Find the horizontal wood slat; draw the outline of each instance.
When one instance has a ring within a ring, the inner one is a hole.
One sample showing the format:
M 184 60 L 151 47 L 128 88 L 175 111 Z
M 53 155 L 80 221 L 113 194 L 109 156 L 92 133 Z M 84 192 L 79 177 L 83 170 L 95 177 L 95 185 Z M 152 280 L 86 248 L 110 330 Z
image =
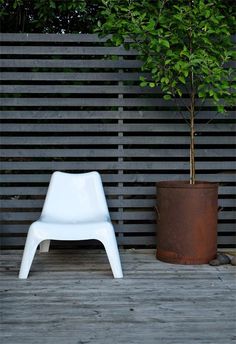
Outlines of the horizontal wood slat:
M 105 38 L 101 39 L 94 35 L 74 34 L 68 35 L 46 34 L 0 34 L 2 43 L 0 64 L 1 72 L 1 122 L 1 154 L 0 217 L 2 232 L 1 243 L 3 247 L 23 247 L 30 223 L 40 216 L 51 173 L 56 170 L 78 173 L 95 170 L 100 172 L 103 180 L 109 208 L 116 232 L 119 245 L 131 247 L 155 246 L 155 182 L 162 180 L 187 180 L 189 176 L 189 128 L 182 120 L 174 101 L 166 101 L 162 99 L 160 89 L 140 88 L 139 84 L 140 76 L 150 77 L 141 71 L 142 62 L 136 58 L 136 51 L 126 51 L 123 47 L 112 47 L 107 45 Z M 222 247 L 236 247 L 235 233 L 236 207 L 235 119 L 235 113 L 232 109 L 227 116 L 218 115 L 209 99 L 204 105 L 198 100 L 199 110 L 196 120 L 197 179 L 219 182 L 219 203 L 218 244 Z M 235 67 L 234 62 L 229 62 L 226 67 Z M 184 98 L 183 105 L 188 103 L 188 98 Z
M 139 233 L 138 237 L 139 236 L 142 236 L 145 241 L 145 233 L 150 233 L 154 236 L 155 235 L 156 227 L 156 226 L 153 220 L 153 224 L 149 225 L 141 224 L 136 225 L 134 224 L 128 224 L 116 225 L 115 223 L 115 226 L 119 232 L 120 233 L 125 233 L 125 238 L 127 237 L 128 239 L 128 233 L 136 234 Z M 31 220 L 26 224 L 21 224 L 19 221 L 19 224 L 5 224 L 4 227 L 6 232 L 10 233 L 21 234 L 21 236 L 26 236 L 24 235 L 28 233 L 27 232 L 32 221 Z M 219 223 L 218 226 L 218 233 L 219 231 L 221 237 L 227 232 L 230 237 L 231 235 L 231 239 L 233 235 L 232 227 L 234 230 L 234 226 L 231 224 L 223 223 L 225 224 Z M 135 238 L 134 234 L 131 238 Z
M 49 170 L 53 171 L 54 169 L 69 170 L 82 170 L 86 169 L 91 171 L 95 169 L 104 170 L 145 170 L 147 169 L 155 171 L 156 170 L 174 170 L 172 171 L 180 170 L 179 173 L 183 170 L 189 170 L 189 163 L 187 162 L 174 161 L 156 162 L 143 161 L 139 162 L 121 161 L 123 162 L 112 162 L 108 161 L 104 162 L 98 161 L 99 162 L 87 161 L 76 161 L 78 162 L 70 161 L 13 161 L 7 161 L 1 163 L 0 170 Z M 196 168 L 200 170 L 213 170 L 211 169 L 220 170 L 235 170 L 236 166 L 236 161 L 220 161 L 212 162 L 205 161 L 203 162 L 196 162 Z
M 98 43 L 102 42 L 106 42 L 109 37 L 109 34 L 107 37 L 103 38 L 98 38 L 98 34 L 62 34 L 64 35 L 58 34 L 53 34 L 23 33 L 18 34 L 14 33 L 1 33 L 0 38 L 2 42 L 24 42 L 22 43 L 31 42 L 53 42 L 51 43 L 58 42 L 60 43 L 65 42 L 89 42 L 89 43 L 93 42 Z M 232 38 L 233 42 L 236 42 L 236 35 L 233 35 Z M 128 38 L 126 41 L 129 42 Z
M 154 195 L 155 193 L 155 187 L 153 186 L 148 187 L 139 185 L 140 186 L 133 186 L 113 187 L 105 186 L 105 190 L 107 195 Z M 27 186 L 17 187 L 13 186 L 15 187 L 1 187 L 1 194 L 4 195 L 45 195 L 46 191 L 47 191 L 47 187 L 38 187 L 34 186 L 28 187 Z M 229 194 L 234 195 L 236 190 L 236 187 L 232 187 L 220 186 L 219 190 L 219 194 Z
M 118 245 L 136 247 L 136 246 L 140 247 L 147 246 L 153 246 L 156 241 L 156 237 L 154 235 L 150 236 L 144 235 L 142 236 L 129 236 L 131 237 L 125 236 L 119 236 L 117 237 L 117 241 Z M 14 236 L 10 237 L 6 237 L 2 238 L 2 246 L 5 247 L 23 247 L 25 244 L 26 238 L 24 237 L 19 237 Z M 236 243 L 236 236 L 232 235 L 228 235 L 226 236 L 218 236 L 217 242 L 218 242 L 219 247 L 235 247 Z M 64 242 L 58 242 L 54 243 L 54 241 L 52 246 L 57 247 L 63 248 L 66 244 L 68 248 L 68 243 Z M 77 244 L 78 246 L 78 241 Z
M 31 85 L 18 85 L 14 86 L 10 85 L 1 85 L 1 93 L 22 93 L 22 94 L 26 93 L 28 94 L 32 93 L 36 94 L 38 93 L 45 94 L 43 93 L 51 94 L 58 93 L 83 94 L 88 94 L 86 93 L 95 94 L 116 94 L 123 93 L 127 94 L 140 93 L 140 94 L 145 93 L 149 93 L 156 94 L 157 91 L 147 87 L 141 88 L 138 86 L 117 86 L 113 85 L 113 87 L 109 86 L 90 86 L 82 85 L 84 86 L 70 85 L 53 85 L 53 88 L 50 84 L 49 86 L 45 85 L 35 85 L 33 89 Z M 108 77 L 102 75 L 100 80 L 108 80 Z M 119 75 L 116 75 L 117 79 L 120 80 Z M 98 80 L 98 74 L 96 74 L 96 80 Z
M 165 107 L 169 107 L 174 106 L 174 102 L 171 100 L 168 101 L 161 98 L 114 98 L 95 98 L 51 98 L 46 97 L 42 98 L 1 98 L 1 106 L 22 106 L 26 107 L 31 106 L 55 106 L 53 107 L 60 106 L 97 106 L 101 107 L 116 106 L 149 107 L 158 106 Z M 189 100 L 182 98 L 182 105 L 186 107 L 189 103 Z M 203 103 L 204 107 L 210 106 L 214 103 L 210 100 Z M 197 100 L 195 105 L 201 105 L 203 101 Z
M 108 204 L 110 208 L 129 208 L 128 211 L 131 208 L 151 208 L 154 210 L 153 208 L 156 202 L 155 198 L 153 193 L 153 198 L 147 199 L 144 195 L 142 199 L 132 198 L 127 198 L 119 199 L 117 196 L 116 198 L 107 196 Z M 21 199 L 19 194 L 14 195 L 8 199 L 2 199 L 0 203 L 0 207 L 2 210 L 6 209 L 15 208 L 15 211 L 19 211 L 20 209 L 29 208 L 28 210 L 30 211 L 30 208 L 42 208 L 45 197 L 44 194 L 41 199 L 37 198 L 38 199 L 25 199 L 23 198 Z M 226 208 L 236 208 L 236 200 L 233 198 L 224 198 L 225 193 L 223 192 L 223 196 L 219 195 L 219 207 L 223 209 L 219 213 L 219 218 L 224 217 L 226 213 L 230 213 L 231 216 L 235 217 L 235 212 Z
M 98 35 L 96 34 L 62 34 L 64 35 L 58 34 L 46 34 L 30 33 L 32 34 L 24 33 L 19 34 L 11 33 L 5 33 L 0 35 L 1 41 L 4 42 L 24 42 L 22 43 L 31 42 L 52 42 L 50 43 L 59 42 L 59 43 L 66 42 L 70 42 L 68 43 L 76 42 L 74 43 L 81 42 L 90 42 L 88 43 L 95 42 L 95 43 L 102 42 L 106 42 L 106 38 L 99 38 L 99 41 L 98 39 Z
M 111 58 L 86 60 L 87 59 L 59 59 L 61 60 L 51 59 L 19 59 L 2 59 L 0 62 L 0 67 L 5 68 L 69 68 L 97 68 L 101 69 L 104 68 L 131 68 L 133 69 L 141 67 L 142 63 L 137 60 L 112 60 Z
M 98 68 L 129 68 L 127 67 L 134 68 L 132 69 L 141 67 L 142 62 L 137 60 L 124 60 L 126 61 L 112 59 L 112 56 L 106 56 L 106 59 L 103 60 L 99 59 L 96 60 L 96 56 L 94 60 L 84 59 L 64 59 L 64 57 L 56 60 L 52 60 L 45 58 L 36 60 L 28 58 L 27 59 L 19 60 L 18 58 L 14 59 L 2 59 L 1 62 L 0 67 L 7 68 L 30 68 L 34 67 L 41 68 L 46 68 L 50 67 L 57 68 L 61 67 L 80 68 L 85 68 L 89 67 Z M 231 68 L 235 68 L 236 64 L 235 62 L 228 62 L 224 67 Z
M 115 221 L 119 220 L 132 221 L 151 221 L 155 222 L 156 218 L 156 215 L 154 211 L 145 211 L 141 210 L 139 211 L 114 212 L 112 211 L 111 210 L 110 214 L 114 222 Z M 40 216 L 40 212 L 29 212 L 25 211 L 17 212 L 4 212 L 2 211 L 0 215 L 0 221 L 8 222 L 8 223 L 12 221 L 33 221 L 37 220 Z M 227 231 L 234 232 L 234 224 L 224 224 L 225 232 L 227 227 Z M 226 214 L 228 214 L 232 215 L 231 212 L 225 212 L 221 214 L 220 213 L 219 220 L 227 218 Z
M 154 183 L 161 180 L 165 180 L 167 174 L 155 173 L 150 174 L 148 170 L 137 173 L 125 174 L 115 173 L 117 174 L 108 173 L 107 175 L 105 170 L 104 173 L 101 174 L 103 182 L 106 183 L 115 183 L 119 182 L 134 183 L 136 182 L 145 183 L 149 182 Z M 6 171 L 7 174 L 2 174 L 1 179 L 2 183 L 25 183 L 27 177 L 27 183 L 48 183 L 52 174 L 45 174 L 47 173 L 39 174 L 33 172 L 33 174 L 27 172 L 27 174 L 21 173 L 19 170 L 17 174 L 10 174 Z M 236 177 L 236 173 L 224 173 L 224 171 L 221 173 L 213 173 L 205 172 L 200 174 L 198 170 L 197 177 L 198 180 L 202 180 L 206 179 L 210 181 L 225 183 L 235 183 Z M 181 171 L 183 172 L 180 175 L 176 176 L 176 174 L 168 174 L 168 180 L 185 180 L 189 178 L 188 172 Z
M 78 149 L 74 148 L 66 149 L 47 149 L 47 152 L 43 149 L 4 149 L 0 150 L 0 155 L 3 157 L 36 157 L 40 158 L 47 157 L 94 157 L 94 158 L 99 157 L 150 157 L 188 157 L 188 153 L 187 150 L 179 149 L 173 149 L 174 147 L 169 148 L 158 149 L 116 149 L 118 150 L 111 149 L 107 149 L 105 152 L 104 149 Z M 228 148 L 223 149 L 211 148 L 205 149 L 196 149 L 196 157 L 235 157 L 235 148 L 230 149 Z
M 1 55 L 61 55 L 59 56 L 68 55 L 88 55 L 88 56 L 92 55 L 96 56 L 113 55 L 119 56 L 122 55 L 127 56 L 125 55 L 134 56 L 138 54 L 133 50 L 129 50 L 131 51 L 126 50 L 122 47 L 112 47 L 98 46 L 94 47 L 80 46 L 75 46 L 71 47 L 65 46 L 56 46 L 58 47 L 52 46 L 10 46 L 2 46 L 1 51 Z
M 5 132 L 44 132 L 57 132 L 55 133 L 64 132 L 83 132 L 87 130 L 91 132 L 121 132 L 119 131 L 128 132 L 170 132 L 189 132 L 189 128 L 184 124 L 171 124 L 159 123 L 155 125 L 142 123 L 138 124 L 135 123 L 131 124 L 106 124 L 108 123 L 96 124 L 87 124 L 76 123 L 68 124 L 43 124 L 35 123 L 31 124 L 25 123 L 10 123 L 0 125 Z M 216 124 L 211 124 L 210 129 L 204 124 L 196 124 L 196 130 L 203 132 L 231 132 L 236 129 L 236 124 L 223 124 L 218 123 Z
M 42 111 L 32 110 L 16 110 L 12 111 L 1 111 L 1 119 L 36 119 L 45 120 L 55 119 L 59 120 L 78 119 L 124 119 L 145 120 L 152 119 L 158 120 L 162 119 L 167 120 L 172 120 L 181 119 L 180 114 L 176 111 L 166 111 L 162 110 L 148 111 L 139 110 L 133 111 L 118 110 L 114 111 L 104 110 L 101 111 L 97 110 L 75 111 L 71 110 L 63 111 L 60 110 L 56 111 L 46 110 Z M 224 120 L 225 118 L 220 115 L 216 115 L 214 111 L 202 111 L 198 113 L 196 120 L 212 120 L 213 117 L 217 120 Z M 227 111 L 227 119 L 231 120 L 235 119 L 235 111 Z M 187 112 L 183 111 L 183 115 L 187 116 Z
M 39 81 L 55 81 L 53 82 L 60 81 L 111 81 L 116 82 L 120 80 L 124 81 L 127 80 L 139 81 L 140 75 L 147 76 L 147 74 L 141 73 L 143 74 L 137 73 L 111 73 L 105 72 L 101 73 L 93 72 L 95 73 L 74 72 L 62 73 L 64 72 L 59 73 L 55 72 L 51 73 L 52 72 L 18 72 L 17 74 L 14 72 L 2 72 L 1 75 L 2 80 L 6 80 Z M 68 90 L 74 87 L 74 85 L 68 87 Z M 37 84 L 34 93 L 37 93 Z M 101 85 L 99 89 L 102 89 Z M 69 93 L 74 93 L 70 91 Z M 59 93 L 64 93 L 63 91 Z
M 181 144 L 188 145 L 189 143 L 189 136 L 170 136 L 166 132 L 167 136 L 142 136 L 146 134 L 138 136 L 116 136 L 112 135 L 108 136 L 97 136 L 97 133 L 90 137 L 86 136 L 80 137 L 79 135 L 73 136 L 57 136 L 58 134 L 56 132 L 56 136 L 46 136 L 44 132 L 42 136 L 24 136 L 25 132 L 19 134 L 23 135 L 21 136 L 2 136 L 1 140 L 2 144 L 7 145 L 38 145 L 42 146 L 55 145 L 77 145 L 77 146 L 81 144 L 86 145 L 93 145 L 96 143 L 97 146 L 102 145 L 109 144 L 111 149 L 112 146 L 121 144 L 126 145 L 140 145 L 144 146 L 153 144 L 154 145 L 165 145 L 172 144 L 177 145 Z M 230 136 L 222 136 L 218 135 L 210 136 L 197 136 L 195 141 L 197 145 L 224 145 L 222 144 L 231 145 L 235 146 L 235 138 L 231 131 L 229 133 Z M 19 135 L 18 131 L 17 135 Z

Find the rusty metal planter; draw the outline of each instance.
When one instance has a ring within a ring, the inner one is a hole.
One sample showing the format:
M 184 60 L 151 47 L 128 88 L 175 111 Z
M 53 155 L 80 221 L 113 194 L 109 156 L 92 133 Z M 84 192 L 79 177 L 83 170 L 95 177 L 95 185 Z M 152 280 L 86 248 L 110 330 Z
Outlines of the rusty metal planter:
M 218 197 L 218 183 L 198 182 L 191 186 L 188 181 L 169 181 L 167 182 L 159 182 L 156 184 L 157 190 L 157 251 L 156 255 L 157 259 L 170 263 L 183 264 L 204 264 L 215 258 L 217 249 L 217 231 Z

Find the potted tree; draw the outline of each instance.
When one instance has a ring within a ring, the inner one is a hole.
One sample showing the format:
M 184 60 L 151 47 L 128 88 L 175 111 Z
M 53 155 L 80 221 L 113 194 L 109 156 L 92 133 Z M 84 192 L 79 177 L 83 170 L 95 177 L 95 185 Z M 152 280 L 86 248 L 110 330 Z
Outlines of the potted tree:
M 103 22 L 98 23 L 98 30 L 103 36 L 109 34 L 112 42 L 117 46 L 123 44 L 127 49 L 134 48 L 138 53 L 143 62 L 142 70 L 150 73 L 150 78 L 141 77 L 141 86 L 155 88 L 159 87 L 163 93 L 163 98 L 174 103 L 178 106 L 179 112 L 189 129 L 190 137 L 190 176 L 189 181 L 171 181 L 157 183 L 158 224 L 157 239 L 157 258 L 166 262 L 190 264 L 197 264 L 206 263 L 215 257 L 217 248 L 217 213 L 218 183 L 200 182 L 196 180 L 195 163 L 195 119 L 202 105 L 207 103 L 214 104 L 217 113 L 224 113 L 233 102 L 233 95 L 232 70 L 225 65 L 233 56 L 233 50 L 232 35 L 234 22 L 234 3 L 230 1 L 208 0 L 161 0 L 157 1 L 147 0 L 142 1 L 128 0 L 103 0 Z

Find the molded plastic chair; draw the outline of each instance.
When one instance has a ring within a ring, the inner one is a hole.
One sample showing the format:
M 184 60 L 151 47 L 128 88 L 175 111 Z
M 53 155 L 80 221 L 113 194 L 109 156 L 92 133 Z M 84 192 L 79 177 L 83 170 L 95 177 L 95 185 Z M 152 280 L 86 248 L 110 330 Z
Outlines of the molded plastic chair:
M 58 172 L 54 172 L 52 176 L 41 216 L 38 221 L 35 222 L 30 226 L 25 246 L 19 276 L 22 279 L 26 279 L 30 269 L 37 247 L 40 243 L 40 252 L 49 252 L 50 240 L 82 240 L 95 239 L 101 241 L 105 248 L 110 263 L 114 278 L 122 278 L 123 276 L 114 230 L 111 221 L 103 189 L 101 178 L 98 172 L 93 172 L 81 174 L 73 174 Z

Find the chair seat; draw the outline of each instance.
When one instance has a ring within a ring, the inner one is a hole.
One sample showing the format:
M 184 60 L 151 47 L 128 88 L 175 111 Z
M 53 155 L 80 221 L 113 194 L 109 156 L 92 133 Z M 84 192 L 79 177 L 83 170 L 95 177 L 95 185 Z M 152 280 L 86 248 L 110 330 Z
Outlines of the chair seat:
M 49 239 L 54 240 L 87 240 L 92 239 L 97 236 L 99 238 L 104 236 L 102 235 L 106 235 L 107 231 L 113 231 L 113 227 L 110 221 L 103 221 L 75 222 L 56 222 L 51 219 L 50 220 L 42 219 L 44 220 L 39 219 L 39 220 L 33 223 L 30 228 L 30 231 L 43 240 Z

